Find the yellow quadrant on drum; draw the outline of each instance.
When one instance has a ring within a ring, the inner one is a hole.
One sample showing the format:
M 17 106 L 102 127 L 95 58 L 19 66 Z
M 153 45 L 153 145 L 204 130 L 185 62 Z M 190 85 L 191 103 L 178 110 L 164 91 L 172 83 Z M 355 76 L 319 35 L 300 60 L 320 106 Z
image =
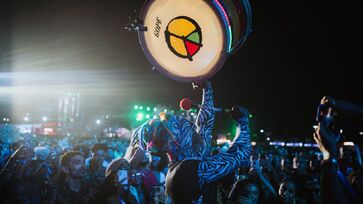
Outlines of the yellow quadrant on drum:
M 181 18 L 179 19 L 174 19 L 168 26 L 168 32 L 172 33 L 173 34 L 181 37 L 185 37 L 187 36 L 194 31 L 195 31 L 196 27 L 189 21 L 185 19 Z
M 178 52 L 180 55 L 187 56 L 187 51 L 185 47 L 184 40 L 183 40 L 180 38 L 178 38 L 174 36 L 170 35 L 170 41 L 171 45 L 177 53 Z

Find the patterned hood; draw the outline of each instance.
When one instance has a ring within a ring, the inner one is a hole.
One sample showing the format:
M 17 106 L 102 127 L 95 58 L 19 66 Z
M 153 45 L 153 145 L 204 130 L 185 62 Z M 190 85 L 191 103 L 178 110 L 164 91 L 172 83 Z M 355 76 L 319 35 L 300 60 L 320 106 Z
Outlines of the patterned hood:
M 185 153 L 181 150 L 192 146 L 193 141 L 189 141 L 193 132 L 195 132 L 195 126 L 183 117 L 178 117 L 171 114 L 164 113 L 160 113 L 160 119 L 152 119 L 147 121 L 142 125 L 135 130 L 131 143 L 131 145 L 138 145 L 142 149 L 154 153 L 168 153 L 169 156 L 176 155 L 182 155 Z

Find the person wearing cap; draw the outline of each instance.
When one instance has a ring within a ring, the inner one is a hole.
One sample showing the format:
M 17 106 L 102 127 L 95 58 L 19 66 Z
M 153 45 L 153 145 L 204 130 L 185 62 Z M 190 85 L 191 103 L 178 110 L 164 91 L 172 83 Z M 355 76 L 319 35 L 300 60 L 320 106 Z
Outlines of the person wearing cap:
M 214 125 L 214 113 L 213 91 L 210 81 L 203 84 L 203 101 L 195 124 L 190 122 L 182 116 L 177 116 L 167 113 L 161 113 L 159 119 L 152 119 L 147 121 L 136 129 L 132 137 L 130 147 L 137 147 L 145 151 L 158 154 L 167 153 L 170 161 L 170 167 L 166 177 L 166 189 L 168 196 L 168 202 L 177 203 L 190 203 L 201 200 L 201 189 L 206 185 L 222 178 L 230 173 L 240 166 L 244 161 L 248 161 L 251 153 L 251 144 L 249 130 L 249 113 L 244 107 L 232 107 L 232 117 L 237 123 L 237 132 L 234 140 L 231 146 L 226 153 L 211 156 L 211 148 L 212 132 Z
M 87 159 L 89 159 L 90 155 L 90 149 L 87 145 L 83 144 L 79 144 L 75 145 L 72 149 L 74 150 L 72 151 L 78 151 L 82 153 L 86 159 L 86 166 L 87 164 Z

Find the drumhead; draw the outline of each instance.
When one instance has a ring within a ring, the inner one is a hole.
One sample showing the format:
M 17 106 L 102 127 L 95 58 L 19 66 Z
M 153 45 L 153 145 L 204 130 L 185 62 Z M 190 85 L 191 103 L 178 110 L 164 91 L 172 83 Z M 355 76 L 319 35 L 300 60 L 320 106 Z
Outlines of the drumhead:
M 225 30 L 225 25 L 218 12 L 211 2 L 200 0 L 153 0 L 147 2 L 142 10 L 140 18 L 148 30 L 144 32 L 139 32 L 139 39 L 143 50 L 150 62 L 163 74 L 172 79 L 183 82 L 190 82 L 207 79 L 214 75 L 220 69 L 227 57 L 227 38 Z

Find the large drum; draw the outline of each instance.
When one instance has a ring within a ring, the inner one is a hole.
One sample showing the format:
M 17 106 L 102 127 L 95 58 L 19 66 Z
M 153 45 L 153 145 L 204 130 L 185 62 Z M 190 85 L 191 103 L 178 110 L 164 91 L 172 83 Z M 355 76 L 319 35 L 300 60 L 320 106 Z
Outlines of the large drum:
M 183 82 L 191 82 L 205 80 L 214 75 L 223 65 L 229 54 L 236 52 L 244 42 L 251 31 L 251 9 L 248 0 L 148 0 L 145 4 L 140 13 L 140 19 L 145 29 L 139 32 L 139 40 L 143 50 L 150 62 L 163 74 L 172 79 Z

